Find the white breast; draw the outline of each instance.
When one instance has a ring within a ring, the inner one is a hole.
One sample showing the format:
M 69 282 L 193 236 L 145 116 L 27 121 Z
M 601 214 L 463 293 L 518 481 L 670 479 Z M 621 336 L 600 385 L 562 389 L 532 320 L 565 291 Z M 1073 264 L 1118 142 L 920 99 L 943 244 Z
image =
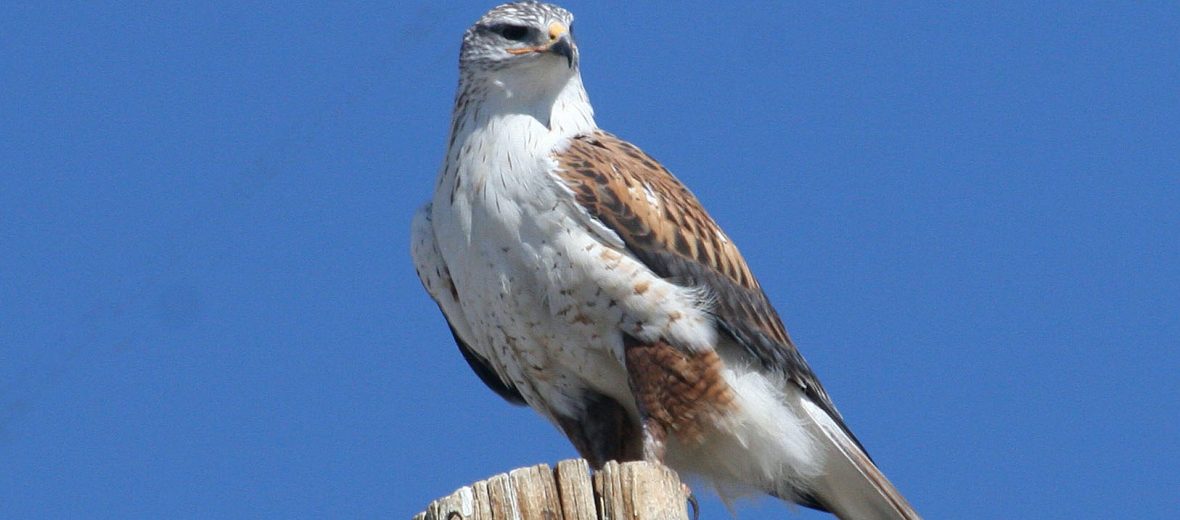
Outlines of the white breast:
M 597 381 L 598 390 L 623 402 L 630 402 L 617 334 L 608 334 L 603 325 L 619 322 L 621 311 L 596 302 L 593 282 L 571 260 L 572 249 L 592 244 L 595 240 L 571 219 L 548 172 L 555 166 L 550 152 L 581 127 L 594 128 L 589 114 L 562 122 L 539 116 L 536 110 L 498 110 L 494 99 L 481 104 L 478 114 L 457 122 L 457 131 L 433 199 L 432 220 L 437 246 L 454 283 L 473 348 L 520 391 L 530 405 L 547 416 L 576 414 L 587 380 Z

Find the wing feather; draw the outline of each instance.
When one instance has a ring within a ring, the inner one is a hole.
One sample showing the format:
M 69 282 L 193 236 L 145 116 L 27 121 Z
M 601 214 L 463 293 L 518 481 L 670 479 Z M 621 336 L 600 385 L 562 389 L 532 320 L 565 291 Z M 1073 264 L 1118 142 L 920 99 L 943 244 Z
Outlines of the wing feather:
M 427 204 L 417 212 L 413 220 L 412 227 L 411 254 L 414 260 L 416 271 L 424 287 L 442 311 L 456 343 L 465 360 L 484 384 L 508 402 L 518 405 L 524 405 L 525 401 L 519 390 L 498 373 L 493 365 L 470 346 L 470 340 L 463 337 L 470 334 L 466 319 L 459 304 L 458 297 L 448 269 L 436 246 L 434 232 L 431 223 L 431 204 Z
M 615 233 L 624 243 L 628 251 L 659 276 L 684 286 L 706 288 L 714 298 L 712 312 L 719 327 L 742 345 L 747 353 L 768 369 L 784 372 L 855 441 L 825 390 L 790 338 L 778 314 L 769 301 L 737 248 L 704 209 L 694 195 L 666 169 L 637 147 L 602 130 L 574 137 L 568 148 L 555 156 L 559 164 L 556 176 L 582 208 L 593 218 Z

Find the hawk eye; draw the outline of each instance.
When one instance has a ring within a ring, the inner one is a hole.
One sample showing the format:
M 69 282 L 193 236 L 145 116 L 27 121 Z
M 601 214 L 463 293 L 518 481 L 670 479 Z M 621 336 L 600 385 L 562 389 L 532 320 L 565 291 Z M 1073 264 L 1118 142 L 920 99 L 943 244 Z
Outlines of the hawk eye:
M 526 39 L 530 33 L 530 29 L 526 26 L 507 24 L 500 24 L 492 27 L 492 31 L 511 41 L 522 41 Z

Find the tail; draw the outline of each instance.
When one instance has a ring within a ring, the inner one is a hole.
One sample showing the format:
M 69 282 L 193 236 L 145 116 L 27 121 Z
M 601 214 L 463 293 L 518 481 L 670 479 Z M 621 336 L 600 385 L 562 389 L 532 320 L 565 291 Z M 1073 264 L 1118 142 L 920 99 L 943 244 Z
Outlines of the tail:
M 801 407 L 811 420 L 810 428 L 816 440 L 823 446 L 825 453 L 824 471 L 821 476 L 811 483 L 811 499 L 818 505 L 844 520 L 917 520 L 921 518 L 908 502 L 875 465 L 855 440 L 851 438 L 827 412 L 804 397 L 801 401 Z

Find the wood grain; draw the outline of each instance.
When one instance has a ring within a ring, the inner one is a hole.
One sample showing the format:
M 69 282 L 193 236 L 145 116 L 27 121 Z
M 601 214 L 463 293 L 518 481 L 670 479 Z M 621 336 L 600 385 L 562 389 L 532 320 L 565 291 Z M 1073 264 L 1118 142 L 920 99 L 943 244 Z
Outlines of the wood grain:
M 645 462 L 609 463 L 591 476 L 588 463 L 582 459 L 560 461 L 555 471 L 545 464 L 516 469 L 461 488 L 449 495 L 431 502 L 425 510 L 414 516 L 415 520 L 687 520 L 685 489 L 675 472 L 661 465 Z

